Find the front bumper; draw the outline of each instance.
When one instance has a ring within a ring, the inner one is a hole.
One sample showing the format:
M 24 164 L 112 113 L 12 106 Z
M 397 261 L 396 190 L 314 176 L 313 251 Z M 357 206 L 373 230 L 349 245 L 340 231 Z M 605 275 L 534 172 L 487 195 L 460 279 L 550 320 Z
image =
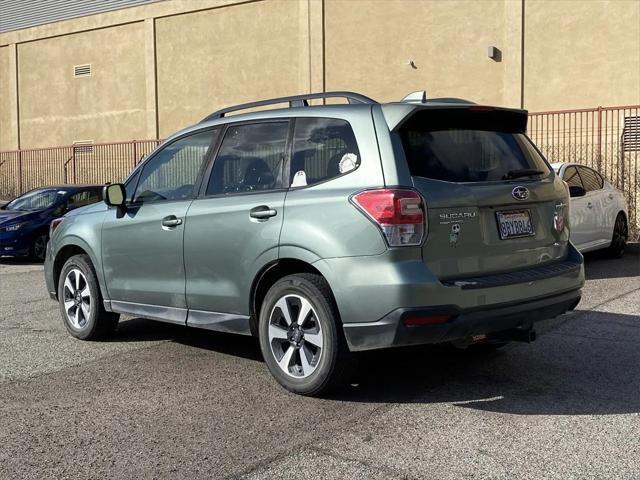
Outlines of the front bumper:
M 398 308 L 379 321 L 368 323 L 344 324 L 344 331 L 348 345 L 352 351 L 358 351 L 408 345 L 441 343 L 467 338 L 478 335 L 485 335 L 518 328 L 528 329 L 537 321 L 553 318 L 572 309 L 580 302 L 581 290 L 577 289 L 557 295 L 522 302 L 465 309 L 460 309 L 453 305 L 419 308 Z M 446 323 L 414 326 L 407 326 L 402 322 L 405 318 L 416 315 L 421 316 L 449 315 L 450 319 Z
M 19 230 L 14 232 L 10 232 L 0 231 L 0 256 L 19 257 L 27 256 L 30 254 L 31 244 L 31 231 L 27 228 L 24 227 Z

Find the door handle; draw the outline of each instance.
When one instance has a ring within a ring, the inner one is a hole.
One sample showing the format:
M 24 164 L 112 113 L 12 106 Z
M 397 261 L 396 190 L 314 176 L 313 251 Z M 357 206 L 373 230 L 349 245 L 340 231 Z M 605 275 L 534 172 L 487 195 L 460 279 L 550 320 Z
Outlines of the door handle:
M 258 219 L 267 219 L 273 217 L 277 215 L 277 211 L 265 205 L 252 208 L 249 213 L 250 217 Z
M 178 218 L 174 215 L 170 215 L 168 216 L 163 218 L 162 221 L 162 226 L 165 227 L 175 227 L 182 224 L 182 219 Z

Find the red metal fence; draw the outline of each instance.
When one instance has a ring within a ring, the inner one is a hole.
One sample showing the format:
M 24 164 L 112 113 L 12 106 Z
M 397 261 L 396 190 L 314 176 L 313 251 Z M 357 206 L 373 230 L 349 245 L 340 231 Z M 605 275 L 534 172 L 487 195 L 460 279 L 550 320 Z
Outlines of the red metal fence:
M 39 186 L 55 184 L 97 184 L 124 179 L 134 166 L 160 143 L 160 140 L 135 140 L 129 142 L 90 144 L 0 152 L 0 198 L 11 198 Z
M 625 192 L 629 208 L 631 229 L 636 236 L 640 230 L 640 105 L 619 107 L 601 107 L 589 109 L 542 112 L 529 114 L 529 135 L 551 162 L 575 162 L 591 166 L 599 171 L 613 184 Z M 122 180 L 135 165 L 159 144 L 161 140 L 142 140 L 125 142 L 70 146 L 0 152 L 0 198 L 10 198 L 36 187 L 49 184 L 74 183 L 99 183 Z

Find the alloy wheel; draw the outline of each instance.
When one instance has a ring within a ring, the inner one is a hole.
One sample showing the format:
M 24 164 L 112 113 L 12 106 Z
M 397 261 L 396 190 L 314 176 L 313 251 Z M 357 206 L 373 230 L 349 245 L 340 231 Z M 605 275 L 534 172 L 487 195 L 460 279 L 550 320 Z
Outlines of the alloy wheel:
M 319 363 L 323 349 L 323 334 L 321 325 L 316 312 L 308 299 L 296 294 L 288 294 L 278 300 L 271 311 L 268 328 L 268 337 L 271 352 L 281 370 L 288 375 L 297 378 L 306 378 L 315 371 Z
M 33 246 L 33 253 L 37 260 L 44 260 L 46 255 L 47 237 L 46 235 L 39 235 L 35 240 Z
M 67 319 L 72 327 L 76 329 L 82 329 L 86 327 L 90 318 L 91 304 L 91 295 L 88 283 L 84 274 L 79 269 L 75 268 L 68 272 L 65 278 L 63 290 L 63 295 L 64 309 Z
M 628 233 L 628 228 L 625 220 L 623 216 L 619 215 L 616 220 L 613 234 L 612 245 L 617 252 L 623 252 L 626 245 Z

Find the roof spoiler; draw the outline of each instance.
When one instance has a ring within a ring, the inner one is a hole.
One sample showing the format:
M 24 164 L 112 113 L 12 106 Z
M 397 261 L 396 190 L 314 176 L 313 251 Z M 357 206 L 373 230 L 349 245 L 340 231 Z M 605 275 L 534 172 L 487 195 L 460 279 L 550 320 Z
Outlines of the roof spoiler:
M 410 93 L 404 97 L 401 101 L 403 103 L 417 103 L 421 104 L 432 103 L 444 103 L 467 104 L 476 104 L 469 100 L 465 99 L 452 97 L 434 98 L 427 98 L 426 91 L 422 90 L 423 91 L 415 91 Z
M 444 115 L 449 116 L 454 115 L 458 124 L 471 126 L 482 117 L 482 122 L 487 126 L 501 127 L 513 132 L 525 133 L 527 129 L 528 117 L 528 110 L 478 105 L 464 101 L 456 102 L 434 102 L 428 101 L 424 103 L 404 102 L 399 103 L 382 105 L 383 114 L 390 130 L 397 130 L 400 126 L 413 119 L 417 122 L 419 118 L 426 120 L 428 118 L 434 120 L 433 116 L 428 112 L 437 113 L 440 118 Z

